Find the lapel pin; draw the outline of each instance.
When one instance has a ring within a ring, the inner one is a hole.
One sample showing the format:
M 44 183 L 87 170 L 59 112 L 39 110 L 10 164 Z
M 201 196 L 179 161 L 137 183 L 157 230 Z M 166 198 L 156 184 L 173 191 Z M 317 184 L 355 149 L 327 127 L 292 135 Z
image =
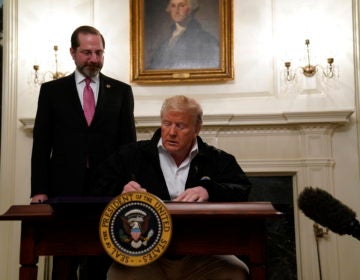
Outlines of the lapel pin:
M 106 84 L 106 88 L 111 88 L 111 85 L 110 84 Z

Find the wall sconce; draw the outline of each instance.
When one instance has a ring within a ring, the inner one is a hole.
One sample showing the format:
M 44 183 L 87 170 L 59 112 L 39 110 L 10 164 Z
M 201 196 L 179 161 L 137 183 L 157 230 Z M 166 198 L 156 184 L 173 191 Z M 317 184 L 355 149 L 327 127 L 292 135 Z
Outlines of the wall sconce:
M 57 52 L 58 50 L 58 46 L 56 45 L 54 45 L 53 50 L 54 50 L 55 64 L 55 72 L 47 71 L 42 75 L 41 74 L 39 71 L 40 67 L 39 65 L 33 65 L 34 75 L 34 84 L 40 85 L 47 80 L 45 79 L 50 76 L 50 78 L 54 80 L 65 76 L 67 73 L 58 71 L 58 56 Z
M 306 46 L 307 58 L 307 64 L 304 66 L 297 67 L 294 71 L 291 67 L 291 62 L 288 61 L 284 63 L 285 65 L 285 71 L 284 75 L 286 81 L 293 81 L 296 77 L 297 73 L 299 72 L 305 76 L 306 77 L 312 77 L 319 71 L 321 71 L 324 77 L 329 78 L 329 79 L 334 78 L 338 76 L 338 74 L 333 64 L 334 62 L 334 58 L 330 57 L 331 58 L 327 58 L 327 65 L 324 67 L 320 65 L 315 65 L 311 64 L 310 59 L 310 47 L 309 49 L 310 40 L 306 38 L 305 42 Z

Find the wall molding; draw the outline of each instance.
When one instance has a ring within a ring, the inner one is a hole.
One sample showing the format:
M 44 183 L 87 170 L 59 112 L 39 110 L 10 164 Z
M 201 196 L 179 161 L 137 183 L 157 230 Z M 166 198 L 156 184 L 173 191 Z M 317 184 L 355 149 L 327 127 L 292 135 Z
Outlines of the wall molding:
M 224 114 L 204 115 L 203 121 L 204 123 L 204 128 L 214 126 L 245 126 L 254 125 L 258 126 L 281 125 L 330 123 L 340 125 L 344 124 L 348 122 L 354 110 L 343 109 L 345 110 L 308 112 L 285 112 L 269 114 Z M 135 116 L 136 126 L 139 129 L 157 127 L 160 125 L 160 116 Z M 32 130 L 34 125 L 34 118 L 20 118 L 19 120 L 22 124 L 24 130 Z

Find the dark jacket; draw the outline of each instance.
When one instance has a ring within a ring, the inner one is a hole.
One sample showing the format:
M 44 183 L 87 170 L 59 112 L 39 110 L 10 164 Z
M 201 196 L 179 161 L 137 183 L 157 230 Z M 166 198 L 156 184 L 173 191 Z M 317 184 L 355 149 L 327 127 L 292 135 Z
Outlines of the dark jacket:
M 141 141 L 123 147 L 106 161 L 99 170 L 100 174 L 99 176 L 100 180 L 97 187 L 97 194 L 115 196 L 121 193 L 124 185 L 133 179 L 149 192 L 164 200 L 169 200 L 170 196 L 161 170 L 157 146 L 161 133 L 158 129 L 151 140 Z M 250 184 L 247 177 L 232 155 L 220 150 L 205 143 L 198 137 L 198 144 L 199 152 L 191 162 L 189 173 L 186 184 L 186 188 L 198 186 L 202 186 L 206 188 L 209 194 L 209 201 L 246 201 L 250 190 Z M 204 180 L 209 177 L 211 180 Z
M 42 84 L 40 91 L 37 111 L 33 133 L 33 144 L 31 164 L 31 196 L 45 192 L 49 197 L 64 195 L 86 195 L 89 191 L 89 187 L 84 185 L 86 181 L 92 182 L 91 176 L 93 168 L 95 168 L 121 145 L 136 141 L 135 123 L 133 114 L 134 104 L 132 89 L 129 85 L 100 74 L 99 79 L 100 83 L 99 92 L 94 118 L 89 128 L 88 127 L 78 95 L 74 73 L 63 78 Z

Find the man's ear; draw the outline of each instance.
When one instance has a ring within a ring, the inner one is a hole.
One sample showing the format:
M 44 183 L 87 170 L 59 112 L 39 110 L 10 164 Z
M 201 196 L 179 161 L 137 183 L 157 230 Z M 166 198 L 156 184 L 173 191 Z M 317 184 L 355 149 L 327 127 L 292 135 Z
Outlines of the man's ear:
M 197 124 L 199 125 L 196 125 L 195 131 L 198 136 L 202 128 L 202 124 Z
M 74 58 L 76 50 L 72 48 L 69 49 L 69 50 L 72 57 L 73 58 Z

